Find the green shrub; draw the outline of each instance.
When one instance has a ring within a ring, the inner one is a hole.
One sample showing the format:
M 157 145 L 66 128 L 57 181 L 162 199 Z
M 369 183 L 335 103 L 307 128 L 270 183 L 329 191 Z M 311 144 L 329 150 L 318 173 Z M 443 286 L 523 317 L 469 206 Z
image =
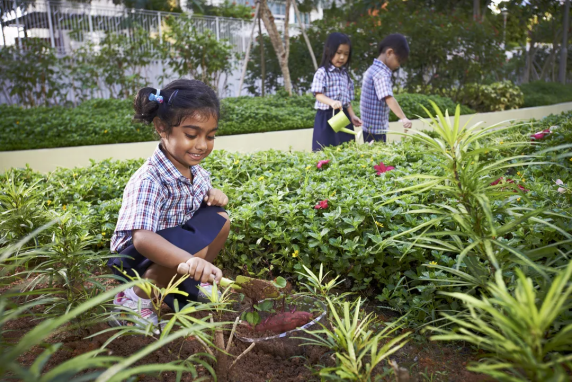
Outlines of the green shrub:
M 469 106 L 477 111 L 482 112 L 505 111 L 503 110 L 517 109 L 523 105 L 523 94 L 519 87 L 515 85 L 510 81 L 494 82 L 490 85 L 474 84 L 469 84 L 462 88 L 457 99 L 461 103 Z
M 77 108 L 53 107 L 41 107 L 26 109 L 15 106 L 0 105 L 0 151 L 73 146 L 152 141 L 156 139 L 152 127 L 131 122 L 133 111 L 130 100 L 105 99 L 95 99 L 80 104 Z M 265 98 L 251 97 L 226 98 L 222 100 L 219 136 L 285 130 L 293 130 L 313 127 L 315 112 L 313 106 L 315 101 L 312 95 L 289 97 L 280 93 Z M 440 107 L 453 110 L 455 104 L 449 99 L 433 96 L 402 94 L 396 96 L 407 115 L 412 117 L 422 113 L 419 103 L 428 106 L 428 99 L 434 100 Z M 354 109 L 359 114 L 359 102 L 354 102 Z M 463 113 L 472 113 L 468 108 L 464 108 Z M 398 120 L 393 115 L 390 120 Z
M 529 83 L 520 85 L 520 88 L 524 94 L 524 107 L 531 107 L 556 104 L 566 102 L 572 102 L 572 86 L 553 82 L 536 81 Z

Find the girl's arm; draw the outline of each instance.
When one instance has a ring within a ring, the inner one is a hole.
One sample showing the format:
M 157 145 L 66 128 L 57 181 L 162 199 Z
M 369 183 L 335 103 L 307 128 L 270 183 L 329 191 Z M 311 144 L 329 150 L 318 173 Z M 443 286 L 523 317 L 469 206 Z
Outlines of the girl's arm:
M 406 130 L 410 129 L 412 127 L 412 123 L 411 122 L 405 115 L 397 101 L 393 96 L 389 96 L 384 99 L 389 107 L 400 120 Z
M 194 256 L 186 251 L 172 244 L 164 238 L 152 231 L 140 229 L 138 230 L 133 230 L 133 244 L 138 252 L 153 262 L 168 268 L 176 269 L 180 263 L 185 263 L 192 259 L 197 263 L 197 270 L 201 269 L 203 271 L 195 273 L 194 277 L 201 277 L 201 281 L 207 283 L 210 275 L 214 273 L 217 283 L 222 276 L 221 270 L 202 258 Z
M 330 106 L 334 109 L 342 109 L 342 102 L 333 100 L 326 96 L 322 93 L 316 93 L 315 98 L 320 102 Z

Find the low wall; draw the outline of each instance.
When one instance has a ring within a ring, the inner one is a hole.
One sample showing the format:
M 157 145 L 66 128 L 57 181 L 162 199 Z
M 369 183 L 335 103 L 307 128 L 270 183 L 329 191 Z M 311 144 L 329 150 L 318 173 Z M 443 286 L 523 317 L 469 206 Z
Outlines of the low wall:
M 140 142 L 132 143 L 56 148 L 0 152 L 0 173 L 12 168 L 22 168 L 28 164 L 32 169 L 42 172 L 52 171 L 59 167 L 81 167 L 90 165 L 90 159 L 98 161 L 109 158 L 120 160 L 146 158 L 152 154 L 158 142 Z M 311 151 L 312 129 L 293 130 L 239 135 L 217 137 L 214 149 L 245 153 L 272 149 L 286 151 Z M 532 118 L 539 119 L 551 114 L 558 114 L 562 112 L 572 110 L 572 102 L 554 105 L 489 113 L 483 113 L 461 116 L 461 124 L 465 123 L 471 119 L 472 123 L 483 121 L 486 126 L 510 120 L 528 120 Z M 420 130 L 429 128 L 420 120 L 413 120 L 413 128 Z M 393 121 L 390 125 L 390 131 L 403 131 L 401 124 Z M 389 134 L 388 142 L 399 141 L 402 136 Z

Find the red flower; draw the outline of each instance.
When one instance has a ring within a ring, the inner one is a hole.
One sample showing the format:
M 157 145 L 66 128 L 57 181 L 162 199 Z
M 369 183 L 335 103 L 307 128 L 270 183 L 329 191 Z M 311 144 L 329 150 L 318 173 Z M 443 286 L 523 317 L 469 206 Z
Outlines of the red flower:
M 377 171 L 377 175 L 381 175 L 381 174 L 392 170 L 396 168 L 392 166 L 385 166 L 383 162 L 380 162 L 379 165 L 375 165 L 373 166 L 376 171 Z
M 501 177 L 496 180 L 489 185 L 493 186 L 497 185 L 502 182 L 507 183 L 514 183 L 514 180 L 510 179 L 506 179 L 505 181 L 504 177 Z M 529 190 L 525 188 L 521 185 L 516 186 L 522 191 L 524 192 L 528 192 Z M 517 192 L 515 189 L 514 192 Z
M 503 177 L 498 178 L 498 179 L 491 183 L 489 184 L 492 186 L 496 185 L 502 182 L 510 183 L 514 183 L 515 182 L 511 179 L 505 180 L 504 177 Z
M 544 130 L 536 133 L 532 135 L 531 136 L 531 141 L 540 140 L 544 138 L 547 135 L 551 133 L 550 129 L 546 129 Z
M 324 166 L 328 164 L 330 162 L 329 158 L 328 160 L 322 160 L 318 162 L 316 167 L 319 169 L 320 169 Z
M 327 209 L 328 207 L 328 201 L 327 199 L 319 202 L 315 205 L 314 208 L 319 210 L 320 209 Z

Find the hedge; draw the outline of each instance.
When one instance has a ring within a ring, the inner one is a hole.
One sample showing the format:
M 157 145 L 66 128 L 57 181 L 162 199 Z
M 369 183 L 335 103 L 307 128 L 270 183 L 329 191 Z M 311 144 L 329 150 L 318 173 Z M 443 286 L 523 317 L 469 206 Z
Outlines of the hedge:
M 524 94 L 524 103 L 523 107 L 531 107 L 549 105 L 567 102 L 572 102 L 572 86 L 553 82 L 537 81 L 520 85 L 520 88 Z
M 95 99 L 85 102 L 76 108 L 54 107 L 41 107 L 26 109 L 16 106 L 0 105 L 0 151 L 121 143 L 151 141 L 156 139 L 151 127 L 131 122 L 133 112 L 130 100 L 102 99 Z M 282 94 L 264 97 L 247 97 L 227 98 L 222 100 L 220 128 L 218 135 L 232 135 L 273 131 L 312 128 L 315 114 L 313 107 L 314 99 L 312 95 L 289 97 Z M 396 96 L 405 113 L 411 118 L 425 114 L 419 104 L 429 107 L 428 100 L 433 100 L 443 109 L 454 110 L 455 104 L 448 98 L 415 94 L 401 94 Z M 463 114 L 474 113 L 471 109 L 463 106 Z M 353 107 L 359 114 L 359 102 L 353 102 Z M 392 114 L 390 119 L 394 121 L 398 119 Z

